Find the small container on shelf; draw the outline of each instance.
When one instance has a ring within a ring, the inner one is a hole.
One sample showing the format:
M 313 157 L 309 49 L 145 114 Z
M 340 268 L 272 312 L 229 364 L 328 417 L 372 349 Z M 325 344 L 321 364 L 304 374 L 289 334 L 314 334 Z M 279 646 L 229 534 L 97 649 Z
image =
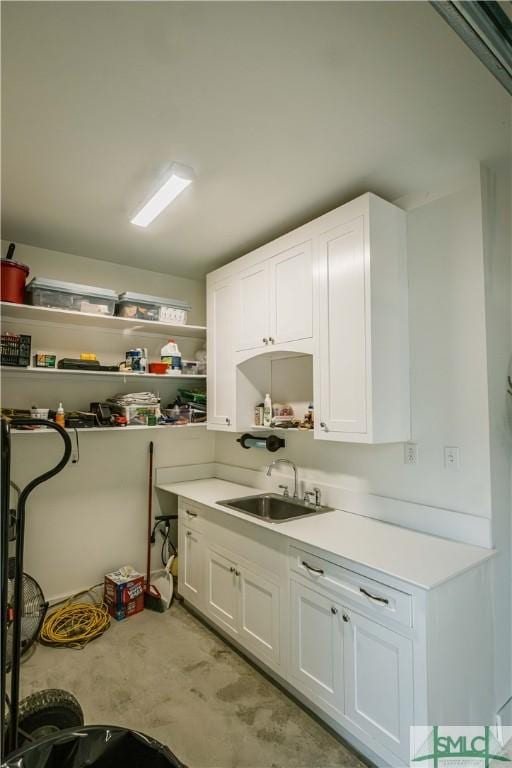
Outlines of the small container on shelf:
M 199 371 L 200 363 L 197 361 L 188 361 L 182 360 L 182 373 L 189 375 L 198 375 Z
M 116 310 L 116 314 L 121 317 L 132 319 L 138 319 L 165 322 L 179 325 L 187 323 L 188 313 L 192 307 L 187 303 L 176 299 L 158 297 L 131 292 L 125 292 L 118 295 L 118 300 Z
M 0 364 L 4 366 L 21 367 L 28 367 L 30 364 L 31 350 L 31 336 L 21 334 L 1 333 L 1 340 Z
M 114 313 L 117 295 L 113 290 L 75 283 L 35 277 L 31 280 L 26 289 L 28 303 L 35 306 L 82 312 L 88 314 L 112 316 Z
M 39 352 L 33 355 L 33 363 L 34 367 L 41 368 L 56 368 L 56 356 L 57 355 Z

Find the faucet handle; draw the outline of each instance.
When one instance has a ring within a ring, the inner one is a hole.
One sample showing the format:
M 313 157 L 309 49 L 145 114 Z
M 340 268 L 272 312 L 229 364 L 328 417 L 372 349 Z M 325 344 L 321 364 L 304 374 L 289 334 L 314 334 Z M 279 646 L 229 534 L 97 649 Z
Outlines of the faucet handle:
M 304 501 L 307 505 L 311 503 L 310 498 L 314 496 L 314 501 L 315 507 L 319 507 L 321 504 L 321 490 L 316 487 L 311 490 L 304 492 Z
M 289 497 L 289 490 L 288 485 L 284 484 L 280 484 L 279 486 L 278 484 L 278 488 L 283 490 L 283 496 L 285 497 Z

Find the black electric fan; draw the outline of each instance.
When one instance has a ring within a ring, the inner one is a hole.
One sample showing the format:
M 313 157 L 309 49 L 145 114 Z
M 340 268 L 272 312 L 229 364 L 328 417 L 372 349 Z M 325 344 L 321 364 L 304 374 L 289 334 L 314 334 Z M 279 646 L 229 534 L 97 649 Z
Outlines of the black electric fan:
M 21 630 L 21 655 L 24 655 L 38 638 L 48 607 L 41 588 L 37 581 L 28 574 L 24 573 L 22 579 Z M 6 619 L 7 623 L 7 639 L 6 662 L 7 672 L 11 670 L 14 620 L 14 579 L 10 578 L 8 584 L 8 598 Z M 15 565 L 11 559 L 11 569 Z

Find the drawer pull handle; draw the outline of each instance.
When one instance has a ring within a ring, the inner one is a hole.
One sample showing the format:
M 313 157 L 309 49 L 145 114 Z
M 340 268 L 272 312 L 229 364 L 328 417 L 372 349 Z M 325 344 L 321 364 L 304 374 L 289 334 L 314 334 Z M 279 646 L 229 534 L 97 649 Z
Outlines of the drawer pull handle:
M 188 510 L 186 510 L 186 514 L 190 517 L 192 517 L 194 518 L 198 516 L 197 513 L 192 512 Z
M 324 575 L 324 570 L 320 569 L 321 568 L 316 568 L 310 565 L 305 561 L 302 561 L 302 565 L 309 571 L 322 575 Z
M 362 587 L 360 587 L 360 592 L 366 596 L 370 599 L 386 605 L 388 605 L 390 601 L 386 598 L 381 597 L 373 595 L 367 591 Z

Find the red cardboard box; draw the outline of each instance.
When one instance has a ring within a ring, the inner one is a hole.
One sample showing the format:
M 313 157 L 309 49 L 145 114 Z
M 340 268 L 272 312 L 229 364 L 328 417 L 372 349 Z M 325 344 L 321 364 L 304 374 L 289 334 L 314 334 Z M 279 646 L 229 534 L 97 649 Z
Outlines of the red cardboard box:
M 144 593 L 145 579 L 143 575 L 136 572 L 132 572 L 126 573 L 124 569 L 120 569 L 105 576 L 104 585 L 104 598 L 109 614 L 118 621 L 144 610 Z

